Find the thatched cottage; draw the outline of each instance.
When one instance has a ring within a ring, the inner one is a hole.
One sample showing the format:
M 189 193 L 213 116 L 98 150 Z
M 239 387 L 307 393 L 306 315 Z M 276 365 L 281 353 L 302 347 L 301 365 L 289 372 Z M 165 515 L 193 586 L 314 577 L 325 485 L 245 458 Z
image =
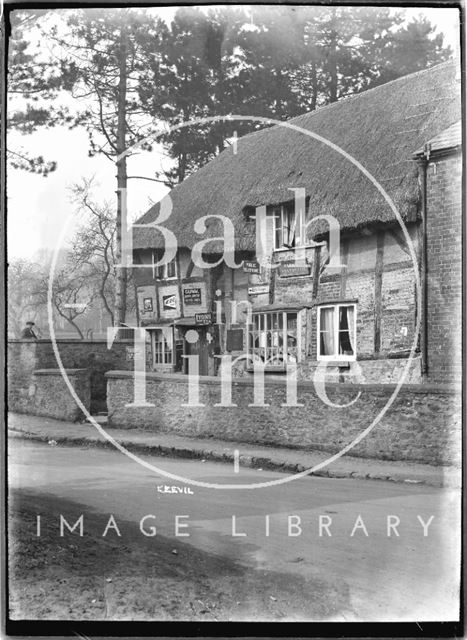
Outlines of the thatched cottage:
M 279 375 L 296 362 L 299 378 L 311 378 L 320 363 L 326 363 L 328 372 L 341 380 L 396 382 L 409 356 L 413 356 L 409 380 L 415 383 L 424 380 L 455 381 L 460 374 L 461 172 L 460 80 L 456 62 L 450 61 L 359 94 L 291 120 L 286 126 L 273 126 L 245 136 L 171 191 L 172 213 L 162 225 L 175 233 L 179 249 L 173 261 L 161 267 L 153 267 L 164 251 L 162 235 L 153 228 L 134 228 L 134 262 L 148 267 L 135 269 L 140 324 L 147 327 L 151 342 L 150 368 L 159 371 L 186 371 L 186 355 L 199 355 L 200 374 L 216 375 L 220 354 L 251 355 L 265 362 L 267 371 Z M 235 235 L 235 269 L 222 260 L 224 225 L 216 216 L 226 216 L 233 224 Z M 193 259 L 193 247 L 209 237 L 202 254 L 210 268 L 200 268 Z M 159 204 L 150 209 L 137 223 L 151 224 L 159 216 Z M 251 360 L 240 357 L 235 370 L 238 375 L 249 375 Z M 339 227 L 338 254 L 332 247 L 330 227 Z M 204 215 L 210 218 L 195 231 L 195 222 Z

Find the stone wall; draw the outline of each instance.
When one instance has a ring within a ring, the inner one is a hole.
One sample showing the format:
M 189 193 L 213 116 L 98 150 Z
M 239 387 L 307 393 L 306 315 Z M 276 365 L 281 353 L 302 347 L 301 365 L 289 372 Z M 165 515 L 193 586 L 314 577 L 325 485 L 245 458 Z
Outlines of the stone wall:
M 106 389 L 105 372 L 112 369 L 120 369 L 129 370 L 133 368 L 132 353 L 132 341 L 116 341 L 109 350 L 106 341 L 57 340 L 57 346 L 65 369 L 88 369 L 91 374 L 91 410 L 96 411 L 106 409 Z M 8 344 L 8 404 L 11 411 L 23 411 L 24 400 L 28 395 L 34 371 L 40 369 L 57 369 L 58 365 L 51 340 L 10 340 Z
M 199 383 L 200 402 L 206 406 L 182 406 L 188 400 L 188 381 L 186 376 L 147 374 L 147 401 L 153 403 L 154 407 L 126 407 L 133 399 L 133 378 L 126 372 L 107 372 L 108 389 L 109 425 L 122 428 L 142 428 L 156 432 L 165 432 L 194 437 L 214 437 L 241 443 L 256 443 L 286 446 L 335 453 L 349 443 L 370 424 L 387 403 L 394 389 L 394 385 L 326 384 L 328 396 L 333 403 L 341 405 L 349 403 L 361 392 L 359 399 L 353 405 L 343 408 L 328 406 L 318 396 L 312 383 L 300 382 L 298 386 L 298 401 L 303 407 L 281 406 L 286 400 L 286 388 L 284 379 L 266 380 L 265 401 L 270 406 L 249 406 L 253 401 L 253 383 L 243 378 L 234 379 L 232 386 L 232 401 L 237 407 L 214 406 L 220 402 L 220 378 L 202 377 Z M 416 385 L 405 385 L 388 411 L 367 437 L 352 450 L 353 455 L 383 459 L 415 461 L 433 464 L 447 464 L 459 461 L 461 436 L 460 391 L 447 388 Z
M 59 369 L 43 369 L 34 371 L 27 395 L 22 398 L 22 413 L 33 414 L 73 422 L 81 421 L 85 416 L 73 398 Z M 85 408 L 89 411 L 91 402 L 91 396 L 90 371 L 85 369 L 68 369 L 66 373 L 72 385 Z
M 461 357 L 462 353 L 462 197 L 462 168 L 461 153 L 441 158 L 433 156 L 427 168 L 427 239 L 428 285 L 427 313 L 428 327 L 428 381 L 460 381 L 462 373 Z

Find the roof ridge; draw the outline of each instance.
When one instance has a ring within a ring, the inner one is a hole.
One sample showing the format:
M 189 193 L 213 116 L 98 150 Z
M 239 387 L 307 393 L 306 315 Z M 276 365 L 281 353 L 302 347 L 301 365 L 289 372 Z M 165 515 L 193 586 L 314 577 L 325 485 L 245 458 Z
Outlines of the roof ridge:
M 443 62 L 394 79 L 390 81 L 365 90 L 360 92 L 349 95 L 334 102 L 327 104 L 312 111 L 308 111 L 282 121 L 285 123 L 293 123 L 304 118 L 310 118 L 319 113 L 330 110 L 338 105 L 349 102 L 367 94 L 402 81 L 405 81 L 409 78 L 413 78 L 443 67 L 451 65 L 456 62 L 456 58 L 452 57 Z M 250 138 L 255 135 L 260 134 L 272 128 L 282 126 L 275 118 L 271 118 L 271 127 L 266 127 L 247 133 L 241 138 Z
M 356 99 L 367 94 L 410 78 L 422 75 L 426 73 L 445 66 L 451 65 L 455 62 L 455 58 L 450 58 L 448 60 L 438 64 L 394 79 L 390 81 L 370 88 L 363 91 L 346 96 L 334 102 L 327 104 L 312 111 L 306 112 L 287 120 L 287 122 L 292 122 L 306 116 L 310 117 L 317 113 L 320 113 L 326 110 L 329 110 L 337 105 Z

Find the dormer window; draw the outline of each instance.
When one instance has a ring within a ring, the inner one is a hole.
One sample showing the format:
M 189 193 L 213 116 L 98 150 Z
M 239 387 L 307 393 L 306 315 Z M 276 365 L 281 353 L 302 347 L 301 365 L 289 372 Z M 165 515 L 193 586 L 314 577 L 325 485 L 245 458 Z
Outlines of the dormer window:
M 277 205 L 272 208 L 273 225 L 274 235 L 274 249 L 293 248 L 296 246 L 296 217 L 293 207 L 288 207 L 284 205 Z
M 166 264 L 154 267 L 154 275 L 155 279 L 159 280 L 176 279 L 177 277 L 177 270 L 176 259 L 174 258 L 173 260 Z

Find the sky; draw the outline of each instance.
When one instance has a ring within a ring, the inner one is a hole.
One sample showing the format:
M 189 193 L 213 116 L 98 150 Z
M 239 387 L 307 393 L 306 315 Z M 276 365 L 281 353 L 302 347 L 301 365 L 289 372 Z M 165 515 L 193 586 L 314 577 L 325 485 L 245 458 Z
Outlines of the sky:
M 8 260 L 33 258 L 36 252 L 43 248 L 54 249 L 59 242 L 63 246 L 72 235 L 75 228 L 84 222 L 75 213 L 76 208 L 70 200 L 69 187 L 83 178 L 94 178 L 96 199 L 111 200 L 115 198 L 115 165 L 104 156 L 88 157 L 88 144 L 86 132 L 80 129 L 69 130 L 61 127 L 37 132 L 24 137 L 14 134 L 8 139 L 8 145 L 20 143 L 32 153 L 57 161 L 58 169 L 47 177 L 9 168 L 7 176 L 7 240 Z M 146 211 L 151 203 L 160 200 L 169 190 L 162 184 L 145 180 L 129 180 L 128 197 L 129 219 L 133 220 Z M 442 8 L 405 9 L 408 20 L 424 14 L 438 30 L 445 35 L 445 44 L 450 44 L 454 51 L 458 44 L 458 10 Z M 138 175 L 150 177 L 167 161 L 156 149 L 152 152 L 142 152 L 130 159 L 128 165 L 128 175 Z M 169 20 L 173 14 L 174 8 L 156 9 L 164 19 Z

